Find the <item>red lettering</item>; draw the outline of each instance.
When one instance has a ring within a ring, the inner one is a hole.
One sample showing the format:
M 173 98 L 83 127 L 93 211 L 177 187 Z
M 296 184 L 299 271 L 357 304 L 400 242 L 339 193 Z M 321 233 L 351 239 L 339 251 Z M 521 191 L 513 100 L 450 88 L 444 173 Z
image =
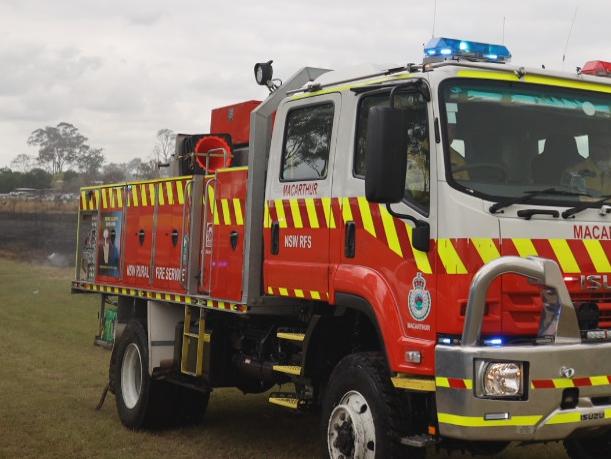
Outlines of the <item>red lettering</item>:
M 594 239 L 600 239 L 600 229 L 598 225 L 596 225 L 592 227 L 592 235 Z
M 603 225 L 602 230 L 601 239 L 605 239 L 606 240 L 610 239 L 609 232 L 609 231 L 608 227 L 604 226 Z
M 584 230 L 584 239 L 592 239 L 592 235 L 590 227 L 586 226 Z
M 574 239 L 583 239 L 583 226 L 574 225 L 573 227 L 574 231 Z

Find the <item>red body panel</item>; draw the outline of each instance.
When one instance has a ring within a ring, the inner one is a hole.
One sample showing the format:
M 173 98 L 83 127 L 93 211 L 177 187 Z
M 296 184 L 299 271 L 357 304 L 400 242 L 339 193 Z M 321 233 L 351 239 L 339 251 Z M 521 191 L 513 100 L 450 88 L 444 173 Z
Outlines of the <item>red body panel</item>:
M 254 100 L 249 101 L 214 109 L 212 111 L 210 129 L 210 133 L 215 134 L 230 134 L 234 145 L 241 145 L 249 143 L 250 113 L 262 102 Z

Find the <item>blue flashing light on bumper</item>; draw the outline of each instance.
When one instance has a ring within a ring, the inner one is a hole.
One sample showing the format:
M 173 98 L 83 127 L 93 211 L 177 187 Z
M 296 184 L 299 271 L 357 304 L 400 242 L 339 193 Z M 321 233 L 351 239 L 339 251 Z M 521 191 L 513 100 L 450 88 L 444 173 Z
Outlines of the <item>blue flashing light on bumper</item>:
M 473 61 L 493 62 L 500 63 L 508 63 L 511 59 L 511 54 L 507 48 L 503 45 L 476 42 L 449 38 L 438 37 L 432 39 L 426 44 L 424 49 L 425 57 L 425 63 L 449 59 L 463 59 Z

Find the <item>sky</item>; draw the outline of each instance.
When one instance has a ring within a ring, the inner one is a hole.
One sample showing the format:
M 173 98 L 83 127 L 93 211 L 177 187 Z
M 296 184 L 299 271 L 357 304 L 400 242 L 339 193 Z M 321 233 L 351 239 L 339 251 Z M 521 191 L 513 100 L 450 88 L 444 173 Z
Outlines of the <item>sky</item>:
M 187 133 L 205 133 L 209 128 L 210 112 L 213 108 L 246 100 L 266 98 L 267 89 L 256 85 L 253 75 L 253 63 L 274 59 L 274 77 L 287 78 L 303 66 L 339 69 L 366 63 L 398 65 L 421 61 L 423 44 L 434 35 L 489 42 L 504 42 L 513 54 L 512 64 L 571 71 L 591 59 L 611 60 L 611 39 L 608 22 L 611 17 L 611 2 L 607 0 L 536 0 L 511 2 L 494 0 L 437 0 L 436 13 L 433 0 L 349 0 L 313 0 L 298 2 L 287 0 L 163 1 L 97 0 L 0 0 L 0 167 L 8 165 L 18 153 L 37 154 L 26 142 L 32 130 L 65 121 L 76 125 L 92 147 L 102 147 L 108 162 L 121 162 L 151 155 L 157 130 L 164 128 Z M 566 60 L 562 59 L 569 33 Z M 571 32 L 571 24 L 577 8 L 577 15 Z

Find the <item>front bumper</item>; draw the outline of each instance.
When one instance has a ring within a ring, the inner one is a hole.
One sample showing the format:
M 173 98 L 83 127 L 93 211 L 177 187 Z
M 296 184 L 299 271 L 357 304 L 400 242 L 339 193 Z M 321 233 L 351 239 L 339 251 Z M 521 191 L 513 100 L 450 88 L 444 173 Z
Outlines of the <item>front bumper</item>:
M 437 346 L 437 375 L 445 375 L 437 378 L 436 400 L 440 435 L 469 440 L 559 440 L 570 436 L 577 430 L 611 427 L 611 343 L 597 344 L 521 346 L 495 348 L 451 346 Z M 475 360 L 496 360 L 525 361 L 525 394 L 522 400 L 504 400 L 480 398 L 476 396 L 476 371 Z M 560 409 L 564 390 L 573 387 L 578 391 L 578 403 L 574 409 Z M 560 378 L 560 371 L 562 367 L 574 369 L 574 378 Z
M 442 436 L 467 440 L 490 441 L 524 441 L 561 440 L 581 431 L 611 429 L 611 343 L 582 343 L 575 311 L 558 266 L 554 261 L 538 258 L 503 257 L 484 266 L 475 276 L 470 291 L 461 344 L 456 346 L 438 345 L 436 349 L 436 401 L 439 432 Z M 508 272 L 525 275 L 541 285 L 544 300 L 539 336 L 552 344 L 497 347 L 482 346 L 480 336 L 487 291 L 491 282 L 500 275 Z M 523 396 L 518 399 L 492 399 L 482 397 L 480 391 L 478 361 L 523 361 Z M 563 392 L 570 389 L 578 398 L 576 406 L 562 409 Z

